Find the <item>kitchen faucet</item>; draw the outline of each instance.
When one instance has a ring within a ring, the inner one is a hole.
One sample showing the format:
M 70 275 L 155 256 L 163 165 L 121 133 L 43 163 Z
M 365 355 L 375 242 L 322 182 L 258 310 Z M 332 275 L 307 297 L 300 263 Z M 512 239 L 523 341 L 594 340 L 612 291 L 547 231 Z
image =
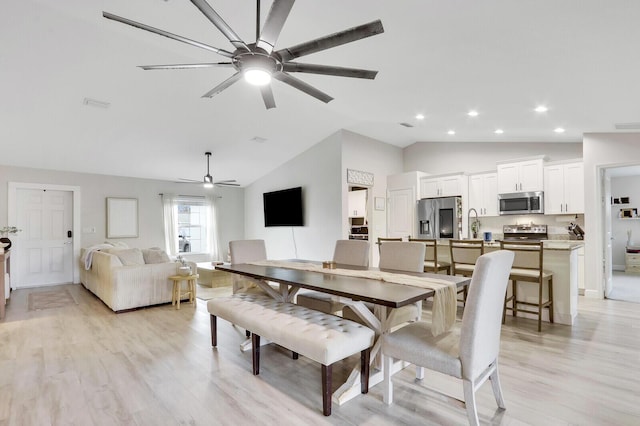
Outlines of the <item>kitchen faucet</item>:
M 471 212 L 473 211 L 475 214 L 475 219 L 473 223 L 477 223 L 478 221 L 478 214 L 475 208 L 470 208 L 468 211 L 468 237 L 471 238 L 472 238 L 472 234 L 473 234 L 471 230 L 472 228 L 472 223 L 470 220 Z M 476 229 L 476 233 L 478 231 L 477 227 Z

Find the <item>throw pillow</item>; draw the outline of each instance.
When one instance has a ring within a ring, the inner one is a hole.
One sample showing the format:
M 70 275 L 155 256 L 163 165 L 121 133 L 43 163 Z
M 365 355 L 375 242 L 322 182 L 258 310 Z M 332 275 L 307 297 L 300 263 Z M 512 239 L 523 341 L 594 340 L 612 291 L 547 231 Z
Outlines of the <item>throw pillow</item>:
M 127 266 L 128 265 L 144 265 L 145 263 L 144 258 L 142 252 L 139 248 L 133 248 L 131 249 L 125 249 L 116 251 L 114 254 L 119 258 L 123 265 Z
M 171 261 L 169 257 L 165 251 L 158 248 L 151 248 L 147 249 L 143 249 L 142 252 L 145 264 L 149 264 L 166 263 Z

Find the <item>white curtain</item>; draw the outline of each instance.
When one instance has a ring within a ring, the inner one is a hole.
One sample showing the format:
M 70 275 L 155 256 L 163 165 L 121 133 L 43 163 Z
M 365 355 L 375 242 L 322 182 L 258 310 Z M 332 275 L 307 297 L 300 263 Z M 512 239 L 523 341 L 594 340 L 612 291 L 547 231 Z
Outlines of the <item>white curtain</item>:
M 165 246 L 166 252 L 173 257 L 177 256 L 179 251 L 178 232 L 178 211 L 177 207 L 178 203 L 178 196 L 174 194 L 162 194 L 163 211 Z
M 216 261 L 221 261 L 220 257 L 217 226 L 216 209 L 216 197 L 213 195 L 207 195 L 205 198 L 205 203 L 207 207 L 206 211 L 207 213 L 207 222 L 209 226 L 207 228 L 207 243 L 211 257 L 211 260 Z

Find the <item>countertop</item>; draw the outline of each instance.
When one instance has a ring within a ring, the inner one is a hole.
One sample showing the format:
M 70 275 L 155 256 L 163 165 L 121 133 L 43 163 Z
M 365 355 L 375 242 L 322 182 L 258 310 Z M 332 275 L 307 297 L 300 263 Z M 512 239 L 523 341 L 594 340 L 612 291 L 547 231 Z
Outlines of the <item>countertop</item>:
M 559 239 L 557 240 L 544 240 L 544 249 L 551 250 L 571 250 L 578 249 L 584 246 L 584 240 L 579 240 Z M 485 242 L 485 247 L 492 247 L 499 248 L 500 246 L 499 241 L 492 241 L 490 242 Z M 438 240 L 438 245 L 449 245 L 448 240 Z

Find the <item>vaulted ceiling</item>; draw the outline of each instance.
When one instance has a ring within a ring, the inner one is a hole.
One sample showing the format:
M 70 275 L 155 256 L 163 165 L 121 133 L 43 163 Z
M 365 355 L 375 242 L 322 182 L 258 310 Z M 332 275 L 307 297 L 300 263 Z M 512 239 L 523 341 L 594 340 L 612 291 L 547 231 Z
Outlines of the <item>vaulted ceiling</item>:
M 5 0 L 0 15 L 0 164 L 170 180 L 181 178 L 201 179 L 206 165 L 204 151 L 212 151 L 212 173 L 215 179 L 237 179 L 245 186 L 341 128 L 402 147 L 421 141 L 581 142 L 583 133 L 616 131 L 615 124 L 631 124 L 632 131 L 640 130 L 640 85 L 637 78 L 640 73 L 640 2 L 633 0 L 403 0 L 298 0 L 294 5 L 275 48 L 287 47 L 381 18 L 385 33 L 298 59 L 302 62 L 379 70 L 375 81 L 307 74 L 296 76 L 335 98 L 328 105 L 276 80 L 272 85 L 277 108 L 266 110 L 258 89 L 240 81 L 211 99 L 200 97 L 232 74 L 234 70 L 222 68 L 160 71 L 143 71 L 137 65 L 223 61 L 220 55 L 102 18 L 103 10 L 227 50 L 233 50 L 230 42 L 187 0 Z M 210 4 L 247 43 L 255 40 L 256 3 L 252 0 L 208 0 Z M 86 98 L 108 103 L 108 108 L 83 104 Z M 262 1 L 262 18 L 266 17 L 272 1 Z M 546 114 L 532 111 L 538 104 L 548 106 Z M 477 118 L 466 115 L 472 108 L 478 111 Z M 559 126 L 566 132 L 554 133 Z

